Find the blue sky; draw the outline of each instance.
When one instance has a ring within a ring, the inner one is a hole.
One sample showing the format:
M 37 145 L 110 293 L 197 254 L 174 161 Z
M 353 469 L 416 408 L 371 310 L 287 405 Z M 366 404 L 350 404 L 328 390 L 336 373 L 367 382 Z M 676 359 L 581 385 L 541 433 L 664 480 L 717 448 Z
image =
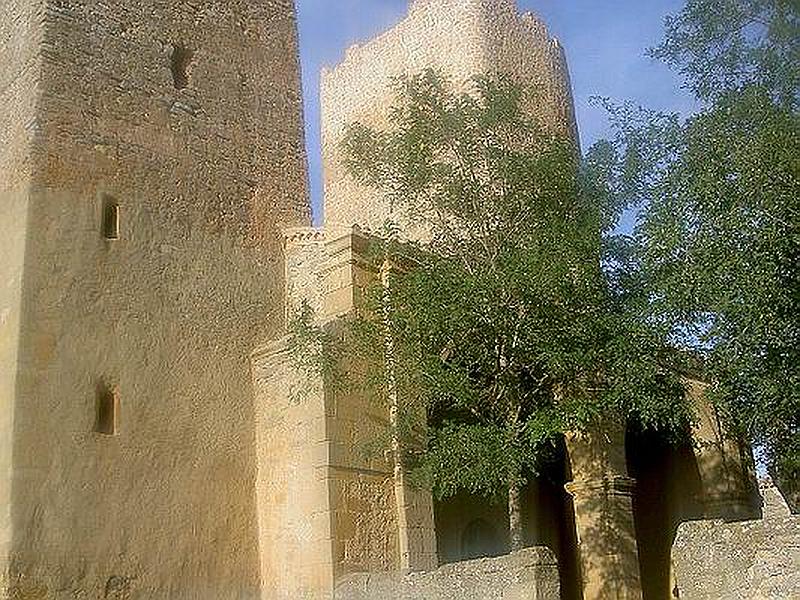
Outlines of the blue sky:
M 645 56 L 645 49 L 661 40 L 664 16 L 680 11 L 684 0 L 517 0 L 520 10 L 529 10 L 541 15 L 552 34 L 559 38 L 567 51 L 583 148 L 588 148 L 594 141 L 608 134 L 608 123 L 603 109 L 590 105 L 591 96 L 606 96 L 618 101 L 630 100 L 650 108 L 687 114 L 694 109 L 692 98 L 681 89 L 679 78 L 665 66 Z M 319 79 L 322 66 L 334 66 L 343 58 L 345 49 L 352 44 L 368 40 L 397 23 L 407 12 L 409 0 L 297 0 L 306 124 L 306 135 L 310 172 L 312 202 L 316 222 L 320 220 L 322 193 L 319 121 Z

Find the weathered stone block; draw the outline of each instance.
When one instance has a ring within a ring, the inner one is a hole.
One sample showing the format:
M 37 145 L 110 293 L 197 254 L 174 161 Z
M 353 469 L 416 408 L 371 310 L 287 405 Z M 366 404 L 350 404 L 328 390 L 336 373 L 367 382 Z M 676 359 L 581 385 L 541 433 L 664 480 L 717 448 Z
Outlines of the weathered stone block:
M 335 593 L 335 600 L 450 600 L 472 598 L 483 600 L 558 600 L 560 596 L 559 574 L 556 558 L 548 548 L 536 547 L 496 558 L 489 558 L 450 564 L 430 572 L 404 574 L 400 572 L 350 575 L 338 584 Z
M 679 527 L 672 553 L 678 587 L 681 600 L 784 600 L 800 597 L 800 517 L 792 516 L 784 500 L 771 484 L 763 484 L 761 489 L 764 500 L 764 519 L 730 523 L 719 521 L 701 521 L 684 523 Z

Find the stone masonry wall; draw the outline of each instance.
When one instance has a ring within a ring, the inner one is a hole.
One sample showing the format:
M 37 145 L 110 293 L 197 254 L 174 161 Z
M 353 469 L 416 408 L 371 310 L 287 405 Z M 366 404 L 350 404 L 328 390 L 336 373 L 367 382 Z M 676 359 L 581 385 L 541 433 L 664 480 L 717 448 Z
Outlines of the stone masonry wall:
M 12 436 L 17 358 L 21 312 L 21 295 L 25 253 L 26 226 L 28 210 L 28 193 L 31 171 L 31 148 L 36 128 L 35 111 L 37 104 L 40 73 L 41 4 L 19 0 L 0 2 L 0 589 L 3 584 L 11 541 L 10 503 L 11 499 Z
M 26 241 L 13 439 L 12 542 L 12 593 L 21 598 L 238 599 L 261 598 L 256 497 L 255 421 L 248 354 L 257 340 L 272 338 L 285 325 L 284 272 L 279 224 L 306 225 L 309 221 L 294 10 L 291 0 L 139 0 L 30 0 L 20 15 L 35 4 L 42 35 L 33 52 L 41 64 L 31 178 Z M 113 390 L 119 402 L 117 435 L 98 433 L 98 402 Z M 119 206 L 119 240 L 106 239 L 103 232 L 104 205 Z M 13 51 L 15 62 L 24 59 L 22 42 Z M 17 168 L 4 163 L 1 181 Z
M 760 486 L 764 500 L 763 519 L 728 523 L 721 521 L 699 521 L 683 523 L 678 529 L 672 554 L 678 588 L 681 600 L 782 600 L 800 597 L 800 517 L 791 515 L 788 507 L 777 489 L 768 481 Z
M 252 355 L 256 405 L 256 431 L 258 464 L 256 491 L 258 513 L 262 596 L 266 600 L 328 600 L 333 584 L 332 538 L 330 504 L 330 477 L 328 471 L 329 442 L 326 432 L 327 410 L 324 390 L 320 381 L 295 369 L 284 337 L 257 349 Z
M 558 567 L 555 557 L 549 549 L 537 547 L 496 558 L 481 559 L 446 565 L 432 572 L 403 574 L 397 572 L 380 574 L 356 574 L 345 579 L 336 587 L 335 600 L 373 600 L 379 598 L 385 600 L 452 600 L 466 598 L 474 598 L 482 600 L 556 600 L 560 599 Z
M 519 15 L 514 0 L 417 0 L 411 4 L 407 18 L 385 33 L 363 45 L 350 48 L 342 62 L 333 69 L 323 71 L 321 91 L 322 113 L 322 145 L 325 191 L 325 225 L 350 226 L 356 223 L 368 230 L 378 229 L 389 214 L 389 208 L 373 191 L 360 187 L 348 177 L 342 165 L 338 146 L 346 125 L 357 121 L 373 127 L 385 127 L 394 95 L 390 84 L 393 77 L 417 74 L 430 67 L 444 73 L 459 88 L 463 88 L 471 77 L 487 72 L 504 73 L 528 83 L 536 84 L 541 90 L 541 99 L 530 109 L 547 123 L 566 133 L 576 135 L 569 80 L 563 50 L 549 35 L 544 24 L 531 13 Z
M 485 21 L 483 34 L 492 72 L 508 74 L 521 81 L 535 86 L 539 93 L 533 97 L 533 103 L 527 107 L 530 113 L 537 116 L 543 124 L 551 127 L 563 135 L 570 135 L 578 142 L 578 136 L 569 71 L 565 52 L 558 40 L 550 36 L 545 23 L 530 11 L 519 15 L 513 2 L 484 0 L 489 8 L 488 17 Z
M 335 581 L 354 572 L 385 572 L 401 568 L 404 560 L 418 566 L 435 564 L 435 545 L 430 494 L 409 488 L 396 478 L 391 457 L 380 450 L 388 446 L 388 408 L 358 390 L 295 367 L 286 339 L 280 338 L 257 348 L 252 355 L 256 398 L 256 428 L 258 467 L 257 488 L 262 577 L 265 599 L 330 598 Z M 335 336 L 341 331 L 339 317 L 351 313 L 359 301 L 360 288 L 376 276 L 363 256 L 369 241 L 356 230 L 294 228 L 286 231 L 286 285 L 290 308 L 307 298 L 317 322 Z M 337 367 L 341 370 L 365 368 L 345 356 Z

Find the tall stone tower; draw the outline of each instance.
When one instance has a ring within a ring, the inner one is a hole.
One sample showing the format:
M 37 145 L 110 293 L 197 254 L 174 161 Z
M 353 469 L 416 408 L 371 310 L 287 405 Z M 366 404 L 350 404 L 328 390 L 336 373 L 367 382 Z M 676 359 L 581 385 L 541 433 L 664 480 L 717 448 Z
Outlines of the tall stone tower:
M 345 125 L 356 122 L 375 127 L 385 126 L 394 97 L 390 79 L 398 76 L 418 74 L 430 67 L 443 74 L 457 87 L 462 87 L 474 76 L 487 73 L 503 74 L 538 89 L 539 93 L 531 110 L 543 123 L 564 134 L 577 138 L 571 87 L 565 54 L 559 42 L 550 36 L 545 24 L 532 13 L 519 13 L 515 0 L 412 0 L 407 17 L 395 27 L 363 45 L 350 47 L 344 60 L 333 69 L 323 71 L 321 90 L 322 114 L 322 142 L 325 194 L 325 225 L 330 226 L 350 226 L 356 223 L 367 230 L 380 226 L 388 215 L 388 207 L 375 197 L 374 191 L 358 186 L 343 170 L 339 148 Z
M 255 340 L 275 335 L 285 319 L 280 226 L 309 224 L 294 5 L 292 0 L 0 0 L 0 481 L 0 554 L 17 598 L 260 598 L 259 551 L 255 497 L 255 435 L 248 354 Z

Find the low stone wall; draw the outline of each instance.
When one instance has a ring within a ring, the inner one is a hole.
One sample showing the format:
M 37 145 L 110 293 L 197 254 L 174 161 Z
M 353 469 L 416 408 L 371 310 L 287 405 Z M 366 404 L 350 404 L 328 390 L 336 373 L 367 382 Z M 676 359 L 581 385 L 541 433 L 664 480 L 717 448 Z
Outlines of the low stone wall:
M 776 488 L 767 482 L 760 486 L 764 502 L 764 519 L 734 523 L 718 521 L 704 521 L 684 523 L 679 527 L 673 549 L 673 560 L 678 588 L 681 600 L 783 600 L 800 597 L 800 517 L 791 515 L 788 506 Z
M 560 596 L 558 565 L 554 554 L 547 548 L 535 547 L 501 557 L 474 560 L 446 565 L 432 572 L 404 574 L 400 573 L 364 574 L 351 575 L 338 585 L 335 594 L 335 600 L 455 600 L 467 598 L 478 600 L 558 600 Z

